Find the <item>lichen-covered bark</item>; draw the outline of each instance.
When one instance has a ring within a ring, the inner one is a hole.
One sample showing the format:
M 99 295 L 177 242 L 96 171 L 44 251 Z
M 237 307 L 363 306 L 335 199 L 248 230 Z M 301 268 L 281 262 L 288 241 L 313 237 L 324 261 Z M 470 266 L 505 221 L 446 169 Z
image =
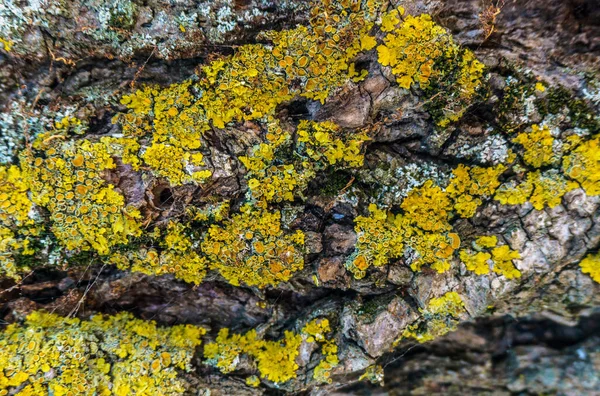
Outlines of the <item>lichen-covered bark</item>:
M 473 393 L 592 394 L 600 391 L 597 326 L 600 285 L 593 272 L 600 239 L 598 175 L 584 169 L 598 169 L 598 134 L 600 130 L 600 26 L 594 1 L 410 1 L 391 3 L 373 15 L 366 11 L 332 51 L 324 70 L 298 75 L 291 65 L 304 64 L 303 58 L 278 60 L 272 48 L 288 49 L 287 40 L 267 31 L 314 25 L 307 2 L 246 1 L 155 3 L 49 2 L 48 7 L 7 1 L 0 5 L 0 107 L 0 154 L 3 167 L 31 162 L 22 175 L 37 174 L 41 179 L 49 157 L 68 158 L 67 173 L 76 171 L 85 153 L 94 153 L 89 187 L 96 195 L 110 187 L 123 197 L 108 203 L 124 213 L 123 224 L 84 229 L 98 233 L 93 242 L 61 235 L 56 229 L 61 209 L 39 199 L 35 201 L 36 225 L 26 224 L 29 214 L 7 216 L 10 228 L 45 227 L 33 255 L 20 254 L 28 248 L 18 245 L 19 280 L 0 278 L 0 312 L 7 323 L 22 323 L 30 312 L 41 310 L 86 319 L 97 313 L 112 315 L 125 311 L 162 325 L 192 324 L 209 330 L 184 376 L 188 393 L 235 394 L 290 392 L 373 394 Z M 124 137 L 134 139 L 133 158 L 84 143 Z M 215 345 L 234 342 L 218 333 L 225 328 L 252 346 L 230 359 Z M 281 372 L 265 365 L 263 349 L 285 349 L 290 366 Z M 255 93 L 245 80 L 228 79 L 226 89 L 210 81 L 231 71 L 262 80 Z M 409 62 L 425 51 L 443 51 L 427 69 Z M 189 140 L 164 138 L 177 129 L 203 129 Z M 48 148 L 65 140 L 75 145 L 71 153 L 49 154 Z M 179 269 L 149 265 L 148 254 L 179 264 Z M 355 39 L 359 48 L 348 58 L 335 52 Z M 184 114 L 193 120 L 187 125 L 160 123 Z M 337 75 L 332 59 L 358 72 Z M 22 199 L 43 195 L 24 183 Z M 410 21 L 427 39 L 412 34 L 401 21 Z M 322 340 L 309 325 L 323 326 L 330 326 Z M 242 67 L 220 65 L 221 59 L 241 61 Z M 167 104 L 145 112 L 146 101 Z M 305 41 L 320 40 L 303 31 Z M 579 263 L 588 257 L 586 274 Z M 251 71 L 257 61 L 268 66 Z M 333 140 L 338 150 L 326 151 Z M 268 257 L 269 243 L 277 254 Z M 104 238 L 104 227 L 114 236 Z
M 537 315 L 519 319 L 503 318 L 481 320 L 462 326 L 455 332 L 430 344 L 410 345 L 381 360 L 386 373 L 384 384 L 363 382 L 343 388 L 339 393 L 364 394 L 492 394 L 505 395 L 517 393 L 542 394 L 595 394 L 598 389 L 597 365 L 598 359 L 597 314 L 582 314 L 579 322 L 557 324 L 552 317 Z

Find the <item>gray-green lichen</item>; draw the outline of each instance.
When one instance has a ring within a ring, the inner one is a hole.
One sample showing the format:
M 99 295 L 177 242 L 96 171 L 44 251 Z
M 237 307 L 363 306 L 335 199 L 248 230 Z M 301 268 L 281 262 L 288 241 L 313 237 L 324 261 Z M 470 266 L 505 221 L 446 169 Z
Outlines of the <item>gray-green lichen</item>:
M 41 60 L 45 58 L 75 62 L 90 56 L 129 58 L 139 55 L 150 55 L 167 59 L 196 56 L 204 52 L 205 46 L 226 44 L 235 39 L 235 32 L 245 34 L 244 29 L 252 28 L 256 30 L 272 28 L 269 23 L 287 24 L 297 17 L 301 20 L 307 11 L 307 4 L 293 2 L 251 1 L 243 5 L 228 0 L 195 2 L 185 1 L 169 4 L 151 1 L 128 0 L 116 2 L 104 0 L 85 0 L 81 2 L 73 2 L 69 0 L 23 1 L 7 0 L 0 3 L 0 39 L 8 44 L 12 56 Z

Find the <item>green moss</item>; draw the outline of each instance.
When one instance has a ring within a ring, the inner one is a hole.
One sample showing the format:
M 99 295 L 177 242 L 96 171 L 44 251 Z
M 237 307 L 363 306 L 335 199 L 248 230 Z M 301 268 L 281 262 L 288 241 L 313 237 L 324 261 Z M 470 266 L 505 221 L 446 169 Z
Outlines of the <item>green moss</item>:
M 451 35 L 442 27 L 436 24 L 428 14 L 422 14 L 418 16 L 404 15 L 404 7 L 398 8 L 382 15 L 381 30 L 387 33 L 382 44 L 377 47 L 379 63 L 390 67 L 400 87 L 407 89 L 417 86 L 425 92 L 430 99 L 428 106 L 438 126 L 443 127 L 460 119 L 466 110 L 473 102 L 482 85 L 484 65 L 476 59 L 472 52 L 455 44 Z
M 353 176 L 349 172 L 332 168 L 319 177 L 317 177 L 317 181 L 318 187 L 315 192 L 316 195 L 332 198 L 335 197 L 353 180 Z
M 496 115 L 498 120 L 506 132 L 511 132 L 521 126 L 521 122 L 515 121 L 515 117 L 523 113 L 525 99 L 534 93 L 535 89 L 534 83 L 518 78 L 511 77 L 506 80 L 506 85 L 500 102 L 497 106 Z
M 392 294 L 385 294 L 387 295 L 377 296 L 369 299 L 360 305 L 360 309 L 356 312 L 360 317 L 362 322 L 366 323 L 370 323 L 374 322 L 376 318 L 382 311 L 386 310 L 391 301 L 397 297 Z
M 600 130 L 600 122 L 595 112 L 583 99 L 575 97 L 569 90 L 561 86 L 549 88 L 545 97 L 537 99 L 535 103 L 538 110 L 543 117 L 549 114 L 561 114 L 565 109 L 574 127 L 586 129 L 590 131 L 595 132 Z
M 488 92 L 488 88 L 482 66 L 477 66 L 472 73 L 476 84 L 469 90 L 473 90 L 468 94 L 459 94 L 464 88 L 465 83 L 461 81 L 462 75 L 464 72 L 460 65 L 473 63 L 473 56 L 469 50 L 462 50 L 457 53 L 454 59 L 450 62 L 445 59 L 436 61 L 433 67 L 439 70 L 441 77 L 432 81 L 430 85 L 425 89 L 426 97 L 424 101 L 425 105 L 424 107 L 436 122 L 439 125 L 447 125 L 446 120 L 455 121 L 459 119 L 468 107 L 472 106 L 484 100 Z M 448 109 L 455 108 L 456 115 L 449 115 Z

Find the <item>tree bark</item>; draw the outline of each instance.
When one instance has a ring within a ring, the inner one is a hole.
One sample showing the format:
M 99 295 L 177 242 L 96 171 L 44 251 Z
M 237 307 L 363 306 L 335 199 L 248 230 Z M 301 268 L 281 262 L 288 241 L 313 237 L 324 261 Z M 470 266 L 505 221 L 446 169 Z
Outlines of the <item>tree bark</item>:
M 244 380 L 253 370 L 249 362 L 228 375 L 206 365 L 199 350 L 188 375 L 194 395 L 210 389 L 211 394 L 305 393 L 316 394 L 600 394 L 600 285 L 580 269 L 579 262 L 597 251 L 600 241 L 600 198 L 577 188 L 564 194 L 559 205 L 536 210 L 531 203 L 505 206 L 492 199 L 486 200 L 471 219 L 458 219 L 452 224 L 462 241 L 495 234 L 502 243 L 521 254 L 514 262 L 522 277 L 511 279 L 492 273 L 480 277 L 466 270 L 456 255 L 452 260 L 452 269 L 441 274 L 433 270 L 411 271 L 407 258 L 391 259 L 389 265 L 371 268 L 363 279 L 356 279 L 344 266 L 358 242 L 354 219 L 368 214 L 369 197 L 376 197 L 378 204 L 399 208 L 412 179 L 420 181 L 454 169 L 458 164 L 495 165 L 495 157 L 511 142 L 501 129 L 502 121 L 519 119 L 521 126 L 553 121 L 564 130 L 586 130 L 584 136 L 598 136 L 600 101 L 600 9 L 594 0 L 546 1 L 412 0 L 400 3 L 412 16 L 427 13 L 486 66 L 486 96 L 472 104 L 459 121 L 439 129 L 425 106 L 422 90 L 403 94 L 390 71 L 378 63 L 376 50 L 358 60 L 370 74 L 361 82 L 348 83 L 328 97 L 324 104 L 299 97 L 278 107 L 278 117 L 292 124 L 295 119 L 328 120 L 353 131 L 378 123 L 378 130 L 366 148 L 364 165 L 357 170 L 318 174 L 308 187 L 305 201 L 295 203 L 296 227 L 305 233 L 304 269 L 287 281 L 265 289 L 232 285 L 211 271 L 200 285 L 192 285 L 170 276 L 154 276 L 119 270 L 90 255 L 72 255 L 72 264 L 52 263 L 50 257 L 36 256 L 41 262 L 19 282 L 0 278 L 0 313 L 6 323 L 19 322 L 36 309 L 85 318 L 95 313 L 114 314 L 124 310 L 162 325 L 191 324 L 209 327 L 212 339 L 222 327 L 241 334 L 255 328 L 268 339 L 280 339 L 285 329 L 294 328 L 316 317 L 329 317 L 340 363 L 331 371 L 331 384 L 318 384 L 311 374 L 321 357 L 316 352 L 305 357 L 294 380 L 280 386 L 264 380 L 259 388 L 247 387 Z M 146 84 L 168 85 L 182 82 L 218 56 L 234 54 L 241 45 L 264 42 L 260 32 L 287 29 L 309 24 L 310 5 L 303 1 L 246 1 L 204 2 L 126 2 L 116 7 L 103 2 L 51 1 L 49 8 L 35 8 L 34 2 L 4 2 L 0 10 L 0 38 L 11 39 L 12 50 L 0 54 L 0 123 L 3 163 L 15 162 L 19 147 L 13 148 L 8 142 L 46 128 L 62 110 L 90 122 L 82 138 L 119 134 L 121 125 L 111 123 L 114 115 L 127 110 L 118 98 Z M 241 123 L 208 133 L 213 178 L 210 187 L 170 186 L 157 176 L 146 179 L 122 165 L 108 176 L 129 201 L 144 202 L 144 215 L 158 226 L 184 213 L 187 205 L 211 195 L 242 202 L 247 188 L 244 169 L 234 160 L 256 143 L 251 124 Z M 408 327 L 421 322 L 431 300 L 455 291 L 460 295 L 465 309 L 455 318 L 458 329 L 424 344 L 402 336 Z M 547 93 L 560 92 L 567 98 L 551 118 L 525 99 L 521 107 L 502 108 L 510 78 L 529 85 L 542 81 Z M 585 108 L 584 123 L 569 106 L 574 101 Z M 380 365 L 385 376 L 361 378 L 370 366 L 374 371 Z M 513 180 L 516 173 L 506 173 L 502 182 Z M 358 199 L 349 199 L 346 190 L 352 190 Z

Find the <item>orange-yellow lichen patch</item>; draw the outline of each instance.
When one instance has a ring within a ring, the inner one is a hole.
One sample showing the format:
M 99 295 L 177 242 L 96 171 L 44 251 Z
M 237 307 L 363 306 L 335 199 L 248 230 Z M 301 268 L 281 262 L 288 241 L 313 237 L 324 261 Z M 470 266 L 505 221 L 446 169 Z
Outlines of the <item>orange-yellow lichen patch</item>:
M 596 137 L 580 144 L 572 150 L 570 154 L 564 157 L 562 166 L 563 170 L 567 176 L 578 182 L 588 195 L 593 196 L 600 195 L 600 137 Z
M 211 225 L 201 245 L 202 251 L 207 257 L 210 268 L 218 270 L 222 276 L 234 285 L 245 284 L 251 286 L 265 287 L 289 280 L 294 272 L 302 269 L 304 265 L 303 253 L 304 235 L 300 230 L 293 232 L 284 230 L 281 223 L 281 214 L 245 205 L 241 210 L 241 214 L 235 214 L 222 225 Z M 247 232 L 251 232 L 251 240 L 244 237 Z
M 423 186 L 412 190 L 402 203 L 401 207 L 409 218 L 420 228 L 427 231 L 446 231 L 452 229 L 448 222 L 449 211 L 452 209 L 451 202 L 446 193 L 439 187 L 433 184 L 432 180 L 427 180 Z
M 444 28 L 434 23 L 429 15 L 425 14 L 415 17 L 410 15 L 405 18 L 399 27 L 404 10 L 393 10 L 382 18 L 382 30 L 389 32 L 384 39 L 384 44 L 377 47 L 380 63 L 384 66 L 390 66 L 397 77 L 397 81 L 401 87 L 409 89 L 413 83 L 419 83 L 422 89 L 428 86 L 436 58 L 441 57 L 451 44 L 451 37 L 446 32 Z
M 414 85 L 426 90 L 435 86 L 435 89 L 444 89 L 447 97 L 451 97 L 443 108 L 442 115 L 438 120 L 439 126 L 446 126 L 449 122 L 458 120 L 462 115 L 482 82 L 484 65 L 476 59 L 471 51 L 461 49 L 454 42 L 451 35 L 442 27 L 433 22 L 430 15 L 424 14 L 417 16 L 408 15 L 404 18 L 404 9 L 400 7 L 389 12 L 382 17 L 381 30 L 388 33 L 384 38 L 384 43 L 377 47 L 379 63 L 385 66 L 389 66 L 396 77 L 396 81 L 402 88 L 409 89 Z
M 201 182 L 210 177 L 211 172 L 207 170 L 201 170 L 191 173 L 187 172 L 187 165 L 191 163 L 191 155 L 183 149 L 179 147 L 160 143 L 155 143 L 148 147 L 142 156 L 144 162 L 152 168 L 158 176 L 164 177 L 173 185 L 179 185 L 192 182 Z
M 483 203 L 482 198 L 488 198 L 494 193 L 500 184 L 498 178 L 507 168 L 503 165 L 498 165 L 494 167 L 470 167 L 460 164 L 453 170 L 451 180 L 446 190 L 449 195 L 454 201 L 454 209 L 462 218 L 468 218 L 473 217 L 478 207 Z
M 370 204 L 369 209 L 370 214 L 368 217 L 364 216 L 360 216 L 355 219 L 355 229 L 357 236 L 356 252 L 354 258 L 347 261 L 346 266 L 353 273 L 356 278 L 363 278 L 366 274 L 366 269 L 371 265 L 378 267 L 387 264 L 390 258 L 401 257 L 403 253 L 403 235 L 395 230 L 393 224 L 394 216 L 379 208 L 374 204 Z
M 152 275 L 172 274 L 176 277 L 189 283 L 200 284 L 206 275 L 207 259 L 193 248 L 193 240 L 190 229 L 182 224 L 171 221 L 164 232 L 156 228 L 152 235 L 161 249 L 151 248 L 144 248 L 123 252 L 114 252 L 107 261 L 119 268 Z
M 13 165 L 9 167 L 0 166 L 0 274 L 16 279 L 20 279 L 19 272 L 15 258 L 20 255 L 28 256 L 34 254 L 33 242 L 43 231 L 43 224 L 33 216 L 33 204 L 28 196 L 29 188 L 19 167 Z
M 525 150 L 523 158 L 524 158 L 525 162 L 536 168 L 539 168 L 543 166 L 555 164 L 560 159 L 560 153 L 556 147 L 555 140 L 552 135 L 548 126 L 544 126 L 541 128 L 537 125 L 532 125 L 530 132 L 524 132 L 517 135 L 513 140 L 513 142 L 521 144 Z
M 440 273 L 442 273 L 450 269 L 451 265 L 450 261 L 456 249 L 452 247 L 456 242 L 454 238 L 445 233 L 429 232 L 425 232 L 416 228 L 411 231 L 408 229 L 404 232 L 411 236 L 405 244 L 416 254 L 416 259 L 413 260 L 410 266 L 413 271 L 420 271 L 422 267 L 426 265 Z
M 592 279 L 596 282 L 600 283 L 600 254 L 596 253 L 597 254 L 589 254 L 581 261 L 579 265 L 583 273 L 589 274 Z
M 200 151 L 202 134 L 210 128 L 206 114 L 201 105 L 191 93 L 191 81 L 184 82 L 160 89 L 156 87 L 145 87 L 129 95 L 124 95 L 120 102 L 130 109 L 130 113 L 117 115 L 113 121 L 121 123 L 125 137 L 115 142 L 122 145 L 123 161 L 132 165 L 137 170 L 141 162 L 132 153 L 139 150 L 138 138 L 152 133 L 152 141 L 141 156 L 148 167 L 159 176 L 165 177 L 173 186 L 194 182 L 201 183 L 210 177 L 212 171 L 205 169 Z
M 218 368 L 224 373 L 232 372 L 237 366 L 240 355 L 246 354 L 255 361 L 261 377 L 276 383 L 283 383 L 295 378 L 298 367 L 295 360 L 299 353 L 299 346 L 302 341 L 302 337 L 290 331 L 285 331 L 283 340 L 276 341 L 267 341 L 259 338 L 255 330 L 251 330 L 244 335 L 238 334 L 229 335 L 229 329 L 221 328 L 214 342 L 206 344 L 204 351 L 205 363 Z
M 139 157 L 140 146 L 135 138 L 115 137 L 104 136 L 99 141 L 104 144 L 109 154 L 114 157 L 120 157 L 123 163 L 128 164 L 135 170 L 138 171 L 142 162 Z
M 460 251 L 460 258 L 468 270 L 474 272 L 478 275 L 490 274 L 490 266 L 495 273 L 505 276 L 508 279 L 518 278 L 522 275 L 519 270 L 515 268 L 512 259 L 520 259 L 520 254 L 516 251 L 512 250 L 508 245 L 497 246 L 498 240 L 496 236 L 483 236 L 479 237 L 474 241 L 473 246 L 478 251 L 474 252 L 470 249 L 464 249 Z
M 128 107 L 130 113 L 118 115 L 113 121 L 121 123 L 127 139 L 152 135 L 152 144 L 143 156 L 146 163 L 157 175 L 166 177 L 171 184 L 201 182 L 211 176 L 207 169 L 197 169 L 191 176 L 184 172 L 190 155 L 200 148 L 203 134 L 212 127 L 223 128 L 231 122 L 262 121 L 274 116 L 276 107 L 298 95 L 324 102 L 330 92 L 351 79 L 361 79 L 367 72 L 357 73 L 352 60 L 359 52 L 370 49 L 375 45 L 373 36 L 368 36 L 382 1 L 370 1 L 365 4 L 344 4 L 340 2 L 315 2 L 310 26 L 300 26 L 292 30 L 262 33 L 261 38 L 272 41 L 272 45 L 255 44 L 238 47 L 233 55 L 215 60 L 201 69 L 199 82 L 188 81 L 165 88 L 145 87 L 121 99 L 121 103 Z M 337 146 L 325 155 L 332 165 L 342 147 Z M 351 156 L 354 146 L 345 148 L 344 157 Z M 325 14 L 314 13 L 317 8 Z M 203 163 L 192 164 L 200 168 Z
M 21 167 L 31 192 L 32 201 L 37 205 L 47 208 L 51 215 L 53 233 L 67 249 L 94 250 L 106 256 L 114 245 L 127 243 L 129 237 L 141 235 L 138 220 L 141 216 L 137 209 L 126 205 L 123 196 L 104 180 L 101 172 L 116 167 L 104 143 L 93 143 L 89 140 L 69 141 L 51 140 L 43 152 L 24 152 L 21 156 Z M 37 147 L 44 147 L 43 143 Z
M 326 334 L 331 331 L 330 325 L 328 319 L 314 319 L 306 324 L 302 329 L 302 333 L 307 336 L 306 342 L 316 342 L 321 345 L 321 352 L 323 357 L 319 363 L 314 369 L 313 378 L 322 383 L 330 383 L 332 382 L 330 378 L 331 370 L 339 364 L 338 353 L 338 348 L 334 341 L 326 339 Z
M 358 238 L 355 252 L 346 263 L 346 267 L 358 278 L 364 277 L 369 266 L 373 265 L 378 266 L 386 264 L 392 258 L 409 257 L 411 269 L 418 272 L 425 265 L 441 273 L 451 268 L 451 261 L 461 244 L 460 236 L 452 230 L 451 220 L 457 216 L 469 218 L 474 216 L 478 207 L 495 193 L 500 185 L 499 177 L 507 168 L 502 164 L 492 167 L 469 167 L 461 164 L 454 169 L 450 180 L 445 190 L 430 180 L 425 181 L 423 185 L 412 190 L 399 206 L 404 212 L 396 215 L 378 209 L 374 203 L 370 205 L 371 216 L 367 217 L 360 216 L 355 219 L 355 229 Z M 466 253 L 462 253 L 469 269 L 473 268 L 480 272 L 485 272 L 485 262 L 488 258 L 481 255 L 477 256 L 477 262 Z
M 191 370 L 191 361 L 196 348 L 201 342 L 200 338 L 205 332 L 204 328 L 188 325 L 178 325 L 168 328 L 157 327 L 154 322 L 136 319 L 130 313 L 122 313 L 111 317 L 95 316 L 86 322 L 75 318 L 63 318 L 56 315 L 37 311 L 30 314 L 23 325 L 12 324 L 0 333 L 0 389 L 0 394 L 10 394 L 14 392 L 32 395 L 52 394 L 59 395 L 127 395 L 137 393 L 178 396 L 191 388 L 180 372 Z
M 532 204 L 535 209 L 541 210 L 545 207 L 552 208 L 560 204 L 563 196 L 568 192 L 578 187 L 577 183 L 567 180 L 557 170 L 550 170 L 542 173 L 540 170 L 527 174 L 527 179 L 519 184 L 512 183 L 501 186 L 496 192 L 495 199 L 503 204 L 522 204 L 528 201 Z
M 9 167 L 0 166 L 0 224 L 6 227 L 16 227 L 30 225 L 34 222 L 29 215 L 32 208 L 32 203 L 28 196 L 29 187 L 26 180 L 24 179 L 20 168 L 14 165 Z
M 346 263 L 346 267 L 358 278 L 364 277 L 369 266 L 381 266 L 387 264 L 389 259 L 403 257 L 406 253 L 412 257 L 411 268 L 415 271 L 419 271 L 426 264 L 440 273 L 447 271 L 451 266 L 450 261 L 455 251 L 460 245 L 460 238 L 458 234 L 452 232 L 424 230 L 415 219 L 415 213 L 419 213 L 436 200 L 424 200 L 421 208 L 418 198 L 408 202 L 418 207 L 412 213 L 395 215 L 380 209 L 374 204 L 369 205 L 370 217 L 359 216 L 355 220 L 355 230 L 357 234 L 357 242 L 355 252 Z M 433 195 L 440 193 L 438 188 Z M 446 222 L 447 227 L 451 226 Z
M 84 162 L 84 159 L 83 155 L 79 154 L 77 154 L 72 160 L 72 164 L 77 167 L 79 167 L 83 166 Z
M 274 341 L 267 341 L 258 336 L 256 330 L 251 330 L 244 334 L 230 334 L 229 328 L 221 328 L 214 342 L 208 343 L 204 348 L 205 363 L 215 367 L 224 373 L 228 373 L 236 369 L 241 355 L 246 355 L 255 361 L 260 377 L 279 384 L 286 382 L 296 377 L 297 365 L 296 358 L 299 354 L 299 348 L 304 339 L 308 342 L 315 342 L 322 346 L 321 352 L 324 357 L 314 369 L 314 378 L 321 382 L 330 382 L 329 376 L 332 369 L 339 363 L 337 355 L 337 345 L 332 340 L 328 340 L 325 335 L 331 331 L 328 319 L 314 319 L 305 325 L 300 334 L 285 330 L 283 339 Z M 251 378 L 249 385 L 256 386 L 261 382 L 256 378 Z
M 400 339 L 405 338 L 413 338 L 422 343 L 432 340 L 455 330 L 461 315 L 466 312 L 464 304 L 459 294 L 455 292 L 448 292 L 440 297 L 432 298 L 425 309 L 420 309 L 422 316 L 417 323 L 407 326 Z
M 278 122 L 269 122 L 267 132 L 268 143 L 262 143 L 252 148 L 249 156 L 243 156 L 239 158 L 248 171 L 247 177 L 249 190 L 251 198 L 257 201 L 259 206 L 264 207 L 270 202 L 293 201 L 296 196 L 302 197 L 303 192 L 317 172 L 334 165 L 339 169 L 362 166 L 363 161 L 362 144 L 369 139 L 364 133 L 345 133 L 338 126 L 331 122 L 317 122 L 302 120 L 299 125 L 296 132 L 298 137 L 295 143 L 290 134 L 282 130 Z

